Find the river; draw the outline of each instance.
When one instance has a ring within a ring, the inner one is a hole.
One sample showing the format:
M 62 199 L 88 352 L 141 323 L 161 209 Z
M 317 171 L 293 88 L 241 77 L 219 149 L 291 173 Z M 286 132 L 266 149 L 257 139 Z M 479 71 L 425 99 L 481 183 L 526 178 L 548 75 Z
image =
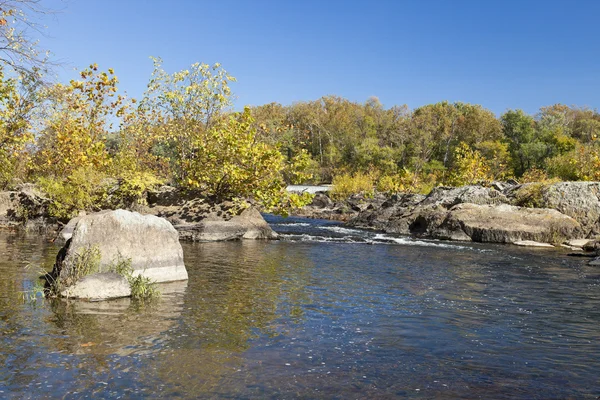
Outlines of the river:
M 162 286 L 163 296 L 159 301 L 148 304 L 131 303 L 128 299 L 109 302 L 22 301 L 20 293 L 30 288 L 39 274 L 36 265 L 49 269 L 59 248 L 37 235 L 0 232 L 0 398 L 270 398 L 345 399 L 434 398 L 531 399 L 596 398 L 600 393 L 600 268 L 587 266 L 585 259 L 567 257 L 564 251 L 495 245 L 417 240 L 345 228 L 334 222 L 266 216 L 283 240 L 210 243 L 182 243 L 190 281 Z

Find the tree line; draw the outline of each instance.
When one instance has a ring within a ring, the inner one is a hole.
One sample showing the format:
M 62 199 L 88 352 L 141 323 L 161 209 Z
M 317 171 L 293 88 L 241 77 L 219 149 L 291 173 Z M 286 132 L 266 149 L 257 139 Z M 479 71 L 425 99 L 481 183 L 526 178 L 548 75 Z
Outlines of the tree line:
M 529 115 L 521 110 L 508 110 L 498 117 L 492 112 L 479 105 L 445 101 L 427 105 L 411 110 L 405 105 L 386 108 L 374 97 L 361 104 L 335 96 L 326 96 L 314 101 L 300 102 L 287 106 L 274 103 L 253 107 L 251 111 L 261 140 L 278 147 L 282 153 L 289 156 L 304 151 L 309 153 L 315 181 L 328 182 L 334 181 L 362 180 L 385 191 L 398 190 L 425 192 L 438 185 L 461 185 L 514 178 L 522 181 L 551 179 L 570 180 L 598 180 L 600 176 L 600 144 L 597 140 L 600 130 L 600 114 L 594 109 L 559 104 L 543 107 L 534 115 Z

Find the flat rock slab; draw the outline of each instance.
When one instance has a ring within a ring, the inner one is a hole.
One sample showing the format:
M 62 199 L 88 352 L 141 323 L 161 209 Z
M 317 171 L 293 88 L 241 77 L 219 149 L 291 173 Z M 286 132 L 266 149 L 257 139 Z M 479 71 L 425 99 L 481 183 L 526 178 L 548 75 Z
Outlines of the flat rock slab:
M 573 240 L 568 240 L 566 243 L 568 246 L 582 248 L 587 245 L 589 241 L 590 243 L 590 239 L 571 239 Z
M 522 241 L 518 241 L 511 243 L 518 246 L 532 247 L 551 248 L 556 247 L 551 244 L 542 242 L 538 242 L 529 240 L 524 240 Z
M 464 203 L 450 209 L 444 221 L 434 232 L 438 231 L 438 236 L 456 236 L 457 231 L 474 241 L 482 242 L 513 243 L 521 241 L 550 242 L 559 242 L 566 238 L 581 237 L 582 233 L 580 224 L 574 219 L 555 210 L 547 209 L 535 209 L 504 205 L 480 205 Z

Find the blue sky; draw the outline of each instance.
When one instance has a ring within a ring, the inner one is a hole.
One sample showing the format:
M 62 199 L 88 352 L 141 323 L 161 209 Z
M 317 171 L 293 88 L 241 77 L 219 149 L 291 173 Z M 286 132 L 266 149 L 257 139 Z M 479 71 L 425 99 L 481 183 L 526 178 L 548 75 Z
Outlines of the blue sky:
M 151 56 L 162 56 L 166 71 L 172 72 L 186 68 L 194 62 L 219 63 L 239 81 L 232 85 L 237 108 L 274 102 L 289 104 L 333 94 L 361 102 L 376 95 L 386 107 L 405 104 L 412 108 L 444 100 L 480 104 L 499 114 L 510 108 L 519 108 L 533 114 L 542 106 L 559 103 L 600 108 L 600 1 L 485 1 L 400 1 L 281 0 L 277 1 L 129 0 L 43 0 L 48 7 L 62 9 L 55 17 L 44 20 L 48 35 L 41 43 L 66 65 L 57 71 L 61 81 L 77 76 L 72 70 L 97 62 L 102 69 L 114 68 L 120 80 L 120 88 L 136 98 L 142 95 L 152 70 Z

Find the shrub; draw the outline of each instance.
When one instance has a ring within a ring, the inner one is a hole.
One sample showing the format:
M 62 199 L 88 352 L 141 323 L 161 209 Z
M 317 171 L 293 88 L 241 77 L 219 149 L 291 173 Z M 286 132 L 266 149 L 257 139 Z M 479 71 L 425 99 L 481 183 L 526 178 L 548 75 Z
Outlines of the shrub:
M 90 166 L 78 168 L 65 178 L 53 177 L 42 177 L 38 178 L 38 183 L 40 187 L 49 197 L 52 201 L 49 207 L 49 214 L 54 217 L 60 220 L 68 220 L 76 215 L 78 211 L 85 210 L 89 211 L 97 209 L 105 201 L 107 190 L 107 183 L 105 175 Z
M 354 174 L 343 173 L 343 174 L 334 176 L 332 183 L 333 187 L 330 193 L 332 198 L 338 200 L 345 199 L 355 194 L 362 194 L 369 197 L 374 195 L 374 179 L 372 174 L 366 174 L 358 172 Z
M 131 265 L 131 259 L 118 256 L 116 260 L 108 267 L 109 271 L 114 272 L 124 277 L 128 282 L 130 286 L 132 298 L 138 300 L 152 298 L 154 298 L 160 295 L 160 293 L 157 287 L 157 283 L 153 281 L 149 278 L 141 275 L 140 274 L 134 275 L 134 270 Z
M 393 176 L 387 175 L 383 175 L 385 176 L 380 177 L 377 183 L 376 190 L 382 193 L 396 193 L 402 190 L 403 186 L 399 178 Z

